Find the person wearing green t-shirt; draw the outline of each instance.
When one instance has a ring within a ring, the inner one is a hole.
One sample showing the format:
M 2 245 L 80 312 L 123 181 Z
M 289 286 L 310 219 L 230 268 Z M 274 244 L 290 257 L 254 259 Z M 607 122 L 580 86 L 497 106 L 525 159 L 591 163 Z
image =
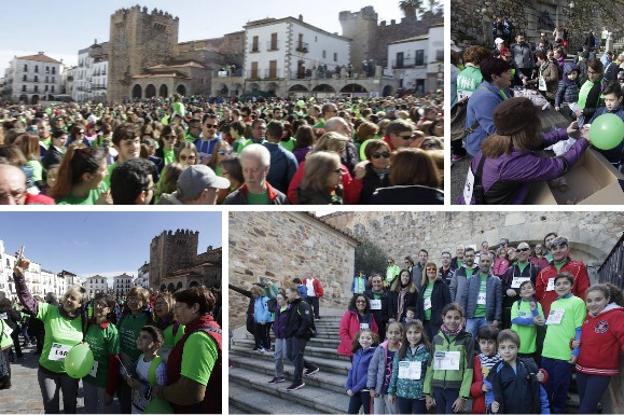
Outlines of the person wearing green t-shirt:
M 165 126 L 161 134 L 159 143 L 159 147 L 156 151 L 155 156 L 163 160 L 163 166 L 166 166 L 175 162 L 175 147 L 178 141 L 177 135 L 174 129 L 170 126 Z
M 76 404 L 79 380 L 70 377 L 66 372 L 64 362 L 66 355 L 73 347 L 83 341 L 83 330 L 86 322 L 86 318 L 81 311 L 85 290 L 81 287 L 71 287 L 64 295 L 58 306 L 36 301 L 30 292 L 26 284 L 25 273 L 31 262 L 24 257 L 23 253 L 19 253 L 13 271 L 13 277 L 18 298 L 29 314 L 42 321 L 45 331 L 43 348 L 39 360 L 39 368 L 37 374 L 45 413 L 59 413 L 59 396 L 62 391 L 64 413 L 76 413 Z
M 384 282 L 384 286 L 387 287 L 391 286 L 394 281 L 398 276 L 400 272 L 400 268 L 395 262 L 393 258 L 388 258 L 387 261 L 386 276 Z
M 169 354 L 171 350 L 184 334 L 184 326 L 177 321 L 174 316 L 174 312 L 175 300 L 171 294 L 167 292 L 162 292 L 156 295 L 154 303 L 154 316 L 155 324 L 162 332 L 164 340 L 163 344 L 159 351 L 159 354 L 166 363 Z
M 78 149 L 70 148 L 65 155 L 65 160 L 59 170 L 56 183 L 49 193 L 55 199 L 57 204 L 68 205 L 93 205 L 105 201 L 107 197 L 103 181 L 107 171 L 106 160 L 106 155 L 104 151 L 100 149 L 86 148 Z
M 457 92 L 459 102 L 467 100 L 483 81 L 483 76 L 479 66 L 481 61 L 490 56 L 490 52 L 482 46 L 472 46 L 467 48 L 463 55 L 465 64 L 464 68 L 457 76 Z
M 490 324 L 499 327 L 502 316 L 502 285 L 500 279 L 490 273 L 491 266 L 493 261 L 493 255 L 489 252 L 482 252 L 480 258 L 479 269 L 467 282 L 467 294 L 462 297 L 464 302 L 460 303 L 466 311 L 467 322 L 466 331 L 470 332 L 476 339 L 480 327 Z
M 112 141 L 114 149 L 118 152 L 118 156 L 114 163 L 108 167 L 108 173 L 103 181 L 107 189 L 110 188 L 110 180 L 113 170 L 119 165 L 129 160 L 139 158 L 141 145 L 140 140 L 139 133 L 136 127 L 130 123 L 117 127 L 113 133 Z
M 536 359 L 536 353 L 537 326 L 543 326 L 545 322 L 542 308 L 535 298 L 535 289 L 533 284 L 529 279 L 520 284 L 520 298 L 513 303 L 511 310 L 511 329 L 519 335 L 521 342 L 518 352 L 520 357 L 528 357 Z
M 109 371 L 109 367 L 116 367 L 115 357 L 119 354 L 119 337 L 117 327 L 108 321 L 108 316 L 113 310 L 115 306 L 115 300 L 112 296 L 105 293 L 97 293 L 92 304 L 94 311 L 94 315 L 87 328 L 84 339 L 89 346 L 94 356 L 94 364 L 88 375 L 83 378 L 83 385 L 85 409 L 86 413 L 105 413 L 104 407 L 112 402 L 113 396 L 111 377 L 117 376 Z
M 567 394 L 570 384 L 573 367 L 579 352 L 578 346 L 572 350 L 571 345 L 572 340 L 580 341 L 581 330 L 586 314 L 585 302 L 571 293 L 574 277 L 565 273 L 556 275 L 554 282 L 554 289 L 558 298 L 551 304 L 549 313 L 546 322 L 546 334 L 543 345 L 541 365 L 549 374 L 549 379 L 545 386 L 551 405 L 553 413 L 564 413 L 567 401 Z

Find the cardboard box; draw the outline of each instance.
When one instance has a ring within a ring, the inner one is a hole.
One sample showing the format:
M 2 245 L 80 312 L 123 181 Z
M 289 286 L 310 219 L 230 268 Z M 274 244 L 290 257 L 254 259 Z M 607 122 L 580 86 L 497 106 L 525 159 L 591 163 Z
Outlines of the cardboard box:
M 567 189 L 558 185 L 557 180 L 549 182 L 541 182 L 533 185 L 527 199 L 527 204 L 556 205 L 574 204 L 583 205 L 624 205 L 624 175 L 617 170 L 599 153 L 589 148 L 582 157 L 564 177 Z

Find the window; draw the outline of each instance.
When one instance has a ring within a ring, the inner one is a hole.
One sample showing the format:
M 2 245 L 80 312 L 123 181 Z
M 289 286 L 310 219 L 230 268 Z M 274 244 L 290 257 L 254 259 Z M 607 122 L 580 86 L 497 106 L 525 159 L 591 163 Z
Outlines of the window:
M 55 87 L 53 84 L 51 87 L 51 93 L 54 93 L 55 91 Z
M 55 67 L 52 67 L 52 74 L 54 75 L 56 71 Z
M 259 42 L 259 38 L 258 36 L 254 36 L 252 42 L 252 48 L 251 52 L 259 52 L 259 45 L 258 47 Z
M 48 92 L 48 85 L 45 85 L 44 92 Z
M 55 83 L 55 77 L 52 77 L 51 79 L 51 83 Z
M 46 66 L 46 73 L 49 73 L 50 71 L 50 67 L 48 66 Z
M 271 35 L 271 39 L 270 48 L 269 50 L 273 51 L 278 50 L 278 37 L 277 39 L 278 34 L 277 33 L 272 33 Z
M 334 52 L 333 57 L 334 62 L 337 62 L 338 60 L 338 55 L 339 54 L 335 53 Z
M 26 82 L 27 80 L 27 76 L 25 73 L 23 76 L 23 82 Z
M 35 73 L 36 73 L 40 72 L 38 70 L 38 65 L 35 65 Z
M 424 50 L 416 50 L 415 55 L 415 65 L 418 66 L 422 66 L 425 64 L 424 61 Z
M 26 85 L 22 85 L 22 92 L 26 92 Z M 8 261 L 7 259 L 7 266 L 9 266 Z
M 326 59 L 327 54 L 325 49 L 324 51 L 323 49 L 322 55 L 323 59 Z
M 38 92 L 38 85 L 35 85 L 34 88 L 34 92 Z
M 28 65 L 26 64 L 24 64 L 24 72 L 28 72 Z
M 36 74 L 34 77 L 34 82 L 37 82 L 35 83 L 39 82 L 38 77 Z
M 49 83 L 49 78 L 47 75 L 45 78 L 45 83 Z

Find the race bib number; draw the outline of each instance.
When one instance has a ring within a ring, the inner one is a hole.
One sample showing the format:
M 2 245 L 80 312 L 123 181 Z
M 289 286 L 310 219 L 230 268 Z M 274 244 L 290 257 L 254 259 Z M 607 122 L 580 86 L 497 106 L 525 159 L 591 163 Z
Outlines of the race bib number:
M 374 300 L 375 299 L 371 300 L 370 301 L 370 309 L 373 310 L 381 310 L 382 308 L 382 304 L 380 299 Z
M 89 375 L 95 378 L 96 376 L 97 378 L 98 362 L 99 361 L 94 361 L 93 364 L 91 371 L 90 370 Z
M 553 277 L 554 278 L 549 278 L 546 289 L 546 291 L 553 291 L 555 287 L 554 288 L 554 284 L 555 278 Z
M 547 325 L 559 325 L 561 322 L 565 312 L 565 310 L 552 310 L 551 308 L 548 318 L 546 322 Z
M 520 288 L 521 284 L 525 282 L 530 280 L 530 277 L 514 277 L 511 284 L 511 288 L 516 288 L 514 289 Z
M 368 330 L 369 328 L 369 324 L 367 323 L 360 323 L 360 331 L 364 330 Z
M 434 353 L 433 366 L 434 370 L 460 370 L 460 361 L 461 355 L 459 351 L 439 351 Z
M 69 346 L 56 343 L 52 343 L 49 355 L 48 354 L 48 359 L 52 361 L 60 361 L 64 360 L 68 352 L 71 350 L 72 346 Z
M 431 309 L 432 305 L 431 302 L 431 298 L 429 297 L 424 299 L 424 310 L 428 310 Z
M 465 204 L 471 204 L 474 188 L 474 184 L 475 178 L 471 168 L 468 169 L 468 170 L 464 188 L 463 192 L 463 196 Z
M 546 82 L 542 76 L 540 74 L 539 80 L 539 84 L 538 88 L 539 90 L 544 92 L 547 91 L 547 87 Z
M 399 370 L 398 375 L 399 379 L 420 380 L 421 376 L 422 364 L 420 361 L 412 362 L 414 361 L 399 361 Z
M 486 303 L 486 292 L 479 292 L 477 302 L 478 305 L 485 305 Z

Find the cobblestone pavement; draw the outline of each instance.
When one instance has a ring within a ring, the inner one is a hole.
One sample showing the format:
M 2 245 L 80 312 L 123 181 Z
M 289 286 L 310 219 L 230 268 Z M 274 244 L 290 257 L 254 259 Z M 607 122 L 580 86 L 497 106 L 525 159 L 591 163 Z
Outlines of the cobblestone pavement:
M 22 347 L 23 357 L 12 363 L 11 368 L 12 374 L 11 379 L 12 387 L 7 390 L 0 390 L 0 414 L 11 413 L 27 413 L 31 414 L 44 413 L 42 400 L 37 378 L 38 359 L 40 355 L 36 355 L 34 346 Z M 77 405 L 77 413 L 85 413 L 81 382 L 78 394 Z M 111 413 L 119 413 L 119 404 L 116 398 L 109 408 Z M 62 411 L 63 406 L 62 395 L 60 398 L 60 406 Z

